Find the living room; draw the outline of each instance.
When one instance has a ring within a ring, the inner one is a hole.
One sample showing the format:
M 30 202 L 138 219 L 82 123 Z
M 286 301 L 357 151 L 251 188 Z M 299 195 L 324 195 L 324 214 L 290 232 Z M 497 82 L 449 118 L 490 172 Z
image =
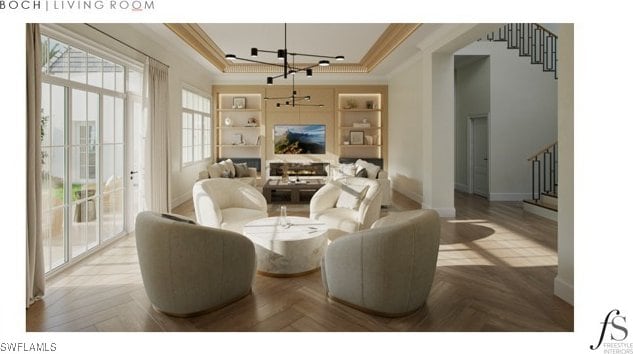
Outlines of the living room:
M 322 162 L 327 170 L 322 183 L 352 164 L 366 163 L 365 170 L 375 169 L 374 180 L 383 172 L 389 199 L 380 202 L 379 218 L 409 210 L 434 209 L 441 218 L 442 229 L 436 277 L 425 305 L 411 315 L 392 320 L 326 299 L 319 271 L 293 278 L 278 278 L 257 274 L 251 295 L 235 303 L 197 317 L 177 319 L 154 310 L 144 290 L 136 252 L 134 234 L 127 235 L 135 223 L 124 209 L 113 224 L 123 231 L 93 248 L 90 241 L 78 257 L 66 254 L 64 264 L 49 267 L 43 299 L 33 303 L 27 311 L 27 331 L 280 331 L 335 332 L 364 331 L 573 331 L 573 216 L 572 168 L 564 162 L 571 154 L 566 136 L 573 117 L 568 102 L 573 73 L 564 69 L 572 46 L 564 40 L 573 34 L 573 25 L 557 25 L 560 70 L 556 80 L 539 70 L 528 69 L 552 82 L 541 94 L 550 98 L 555 91 L 554 116 L 544 124 L 557 127 L 551 134 L 521 136 L 532 144 L 519 154 L 522 160 L 547 143 L 558 140 L 560 147 L 558 177 L 558 223 L 525 213 L 518 202 L 529 192 L 529 181 L 514 191 L 491 188 L 484 199 L 459 186 L 459 156 L 468 155 L 467 147 L 457 140 L 456 71 L 475 64 L 458 62 L 457 56 L 489 56 L 477 40 L 503 25 L 481 24 L 416 24 L 368 73 L 315 72 L 309 80 L 298 73 L 292 83 L 279 77 L 272 86 L 266 84 L 267 73 L 221 72 L 205 49 L 186 41 L 173 24 L 42 24 L 42 35 L 81 49 L 95 47 L 104 52 L 112 51 L 139 64 L 148 55 L 168 67 L 166 135 L 170 138 L 166 148 L 168 182 L 161 195 L 164 211 L 198 220 L 194 186 L 214 162 L 229 159 L 255 169 L 254 186 L 264 198 L 270 180 L 286 180 L 295 185 L 309 178 L 292 164 L 311 166 Z M 312 31 L 297 24 L 274 23 L 233 29 L 235 33 L 251 33 L 252 39 L 234 39 L 228 47 L 223 44 L 222 24 L 196 24 L 226 55 L 235 47 L 243 51 L 266 43 L 252 32 L 259 27 L 267 36 L 304 35 Z M 282 188 L 270 188 L 265 212 L 272 218 L 287 210 L 289 217 L 310 217 L 311 194 L 294 197 Z M 305 129 L 321 130 L 325 153 L 282 153 L 275 143 L 289 133 L 306 134 Z M 330 55 L 345 54 L 345 59 L 357 64 L 390 24 L 344 24 L 366 34 L 364 50 L 346 52 L 345 46 Z M 199 114 L 208 113 L 212 128 L 199 130 L 212 137 L 209 143 L 185 144 L 185 113 Z M 494 66 L 500 62 L 490 59 L 490 102 L 494 101 Z M 83 207 L 71 209 L 90 214 L 89 196 Z M 517 170 L 514 166 L 496 164 L 496 170 Z M 489 105 L 491 125 L 499 110 Z M 128 163 L 135 158 L 133 151 L 123 150 Z M 125 72 L 143 72 L 133 62 Z M 78 212 L 66 212 L 65 223 L 76 217 Z M 554 309 L 558 315 L 550 316 L 538 308 Z M 131 186 L 111 188 L 125 194 Z M 196 104 L 185 106 L 189 92 Z M 525 287 L 527 280 L 534 281 L 534 291 Z M 477 279 L 469 284 L 457 284 L 466 279 Z M 325 31 L 312 23 L 316 34 Z M 103 199 L 97 212 L 106 211 Z M 91 296 L 74 297 L 78 291 Z M 117 151 L 116 132 L 112 148 Z M 314 52 L 325 52 L 316 45 Z M 516 315 L 524 320 L 509 320 Z M 53 79 L 49 85 L 62 83 Z

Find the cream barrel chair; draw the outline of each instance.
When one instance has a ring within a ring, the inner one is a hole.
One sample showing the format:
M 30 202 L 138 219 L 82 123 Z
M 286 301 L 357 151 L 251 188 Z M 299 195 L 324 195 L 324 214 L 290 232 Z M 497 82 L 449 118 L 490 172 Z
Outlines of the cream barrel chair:
M 432 210 L 415 210 L 390 215 L 376 221 L 369 230 L 365 230 L 338 238 L 328 246 L 321 265 L 322 278 L 326 293 L 332 299 L 366 312 L 389 317 L 403 316 L 416 311 L 423 306 L 430 291 L 436 268 L 440 238 L 440 223 L 438 213 Z
M 357 177 L 347 177 L 329 182 L 314 194 L 310 203 L 310 218 L 319 221 L 325 222 L 330 230 L 328 237 L 332 240 L 346 233 L 350 233 L 369 228 L 379 217 L 381 204 L 380 187 L 378 181 Z M 355 201 L 359 203 L 354 207 Z M 353 199 L 359 196 L 358 200 Z
M 267 203 L 265 198 L 256 188 L 252 186 L 234 179 L 220 178 L 212 178 L 196 182 L 193 187 L 193 199 L 196 218 L 198 223 L 206 226 L 220 228 L 240 233 L 242 232 L 242 226 L 251 221 L 267 217 Z
M 225 306 L 250 294 L 256 268 L 256 258 L 254 244 L 245 236 L 229 231 L 197 225 L 193 222 L 170 215 L 151 212 L 142 212 L 136 218 L 136 244 L 141 273 L 147 296 L 155 309 L 172 316 L 185 317 L 193 316 Z

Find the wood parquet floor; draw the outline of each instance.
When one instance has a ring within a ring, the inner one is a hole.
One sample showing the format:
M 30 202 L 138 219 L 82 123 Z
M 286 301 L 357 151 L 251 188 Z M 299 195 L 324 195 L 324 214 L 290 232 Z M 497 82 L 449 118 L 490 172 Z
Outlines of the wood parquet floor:
M 48 281 L 46 296 L 26 311 L 27 331 L 102 331 L 115 332 L 138 331 L 163 331 L 192 332 L 213 331 L 231 332 L 254 331 L 272 332 L 281 331 L 326 332 L 457 331 L 570 331 L 574 329 L 573 307 L 553 295 L 554 278 L 557 272 L 556 223 L 523 211 L 519 202 L 491 202 L 479 197 L 456 193 L 456 218 L 442 219 L 442 232 L 437 271 L 431 292 L 424 307 L 412 315 L 394 319 L 369 315 L 325 298 L 319 272 L 297 278 L 273 278 L 257 275 L 253 287 L 253 294 L 235 303 L 211 313 L 187 319 L 169 317 L 153 310 L 143 288 L 136 252 L 134 235 L 127 236 Z M 395 192 L 393 209 L 408 210 L 420 206 Z M 177 208 L 176 213 L 192 216 L 194 211 L 190 202 Z M 289 208 L 289 215 L 306 215 L 305 210 Z

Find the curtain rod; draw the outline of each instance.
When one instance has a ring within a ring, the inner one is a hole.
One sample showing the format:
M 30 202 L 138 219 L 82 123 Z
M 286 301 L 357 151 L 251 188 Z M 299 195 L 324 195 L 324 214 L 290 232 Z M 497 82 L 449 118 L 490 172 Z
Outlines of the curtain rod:
M 87 26 L 110 38 L 127 47 L 145 56 L 153 59 L 159 62 L 169 68 L 169 65 L 161 61 L 154 57 L 153 57 L 138 49 L 133 47 L 130 45 L 122 41 L 103 31 L 87 23 L 83 23 Z

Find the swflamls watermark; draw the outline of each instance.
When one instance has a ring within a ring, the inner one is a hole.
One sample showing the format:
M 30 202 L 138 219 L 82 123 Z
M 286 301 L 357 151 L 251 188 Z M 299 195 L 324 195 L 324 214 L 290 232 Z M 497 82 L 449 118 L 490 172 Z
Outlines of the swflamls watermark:
M 57 349 L 57 344 L 54 342 L 33 342 L 29 343 L 25 342 L 6 342 L 2 341 L 4 342 L 0 342 L 0 352 L 55 352 Z

